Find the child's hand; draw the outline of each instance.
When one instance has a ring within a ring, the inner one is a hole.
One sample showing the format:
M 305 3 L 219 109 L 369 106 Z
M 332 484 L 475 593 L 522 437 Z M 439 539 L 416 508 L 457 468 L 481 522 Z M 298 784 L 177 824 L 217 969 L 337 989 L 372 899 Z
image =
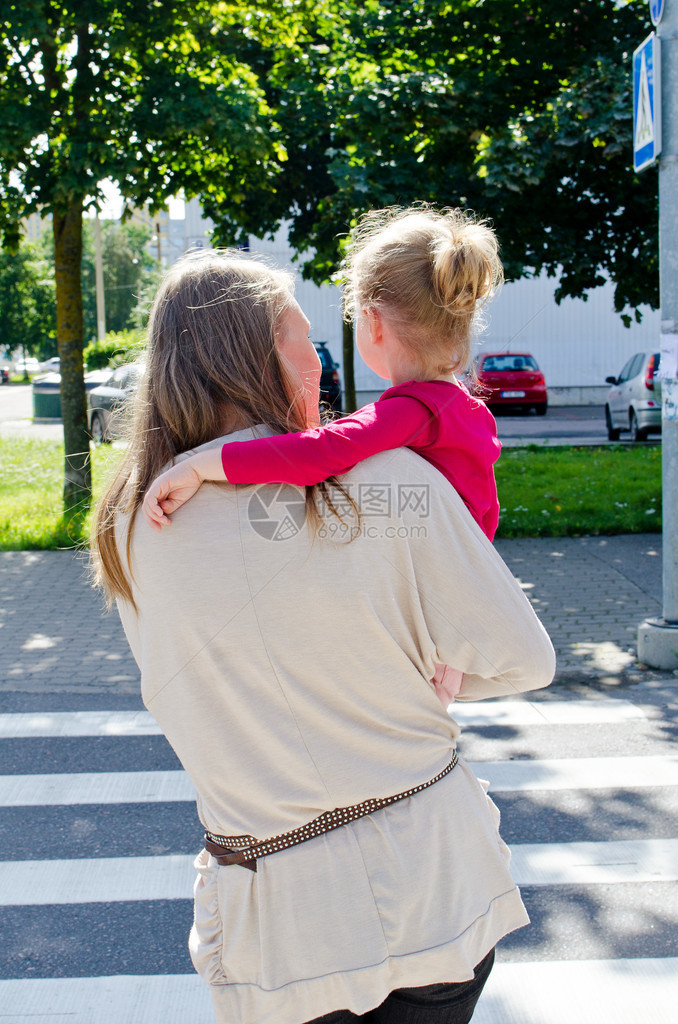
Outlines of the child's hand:
M 148 525 L 159 532 L 163 526 L 171 523 L 169 515 L 174 512 L 193 496 L 202 484 L 202 478 L 192 465 L 193 459 L 187 459 L 170 468 L 155 479 L 144 496 L 142 511 Z
M 221 459 L 221 449 L 215 447 L 195 454 L 173 466 L 158 477 L 150 486 L 143 500 L 142 509 L 144 517 L 151 528 L 157 531 L 170 523 L 169 515 L 191 499 L 205 480 L 226 482 Z

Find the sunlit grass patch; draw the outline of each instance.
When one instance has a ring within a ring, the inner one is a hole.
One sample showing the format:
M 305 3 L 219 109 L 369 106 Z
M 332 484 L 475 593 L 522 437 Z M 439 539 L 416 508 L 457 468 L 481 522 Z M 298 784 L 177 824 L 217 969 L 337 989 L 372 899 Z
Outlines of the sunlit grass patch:
M 661 531 L 661 447 L 621 445 L 606 447 L 531 447 L 519 449 L 505 449 L 496 468 L 501 510 L 498 537 L 567 536 Z M 0 437 L 0 550 L 23 549 L 54 549 L 87 543 L 89 516 L 71 519 L 62 510 L 63 466 L 63 445 L 53 441 Z M 100 493 L 122 451 L 103 444 L 92 449 L 92 470 L 95 497 Z
M 587 534 L 611 534 L 661 531 L 661 447 L 621 445 L 601 447 L 531 447 L 504 450 L 496 468 L 501 510 L 498 537 L 541 536 L 577 536 Z
M 57 549 L 87 543 L 89 516 L 76 508 L 65 514 L 63 507 L 64 450 L 62 442 L 14 437 L 0 439 L 0 550 Z M 92 470 L 95 495 L 99 493 L 114 463 L 121 455 L 121 451 L 105 446 L 94 448 L 92 455 Z

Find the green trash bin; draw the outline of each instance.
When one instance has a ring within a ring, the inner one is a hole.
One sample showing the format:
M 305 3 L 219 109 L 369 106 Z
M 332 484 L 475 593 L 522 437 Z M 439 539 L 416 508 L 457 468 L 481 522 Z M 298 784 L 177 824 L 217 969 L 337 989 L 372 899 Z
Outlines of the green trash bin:
M 33 407 L 33 415 L 36 420 L 52 419 L 61 420 L 60 381 L 60 375 L 56 373 L 49 373 L 33 381 L 32 385 Z

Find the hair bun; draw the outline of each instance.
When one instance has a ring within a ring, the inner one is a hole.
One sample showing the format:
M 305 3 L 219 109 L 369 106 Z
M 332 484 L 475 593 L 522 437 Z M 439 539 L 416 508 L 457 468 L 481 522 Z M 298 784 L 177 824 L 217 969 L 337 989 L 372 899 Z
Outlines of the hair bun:
M 444 216 L 449 230 L 434 242 L 433 275 L 433 287 L 439 303 L 451 313 L 469 313 L 488 299 L 503 277 L 496 236 L 491 228 L 482 222 L 474 222 L 459 211 L 451 211 Z

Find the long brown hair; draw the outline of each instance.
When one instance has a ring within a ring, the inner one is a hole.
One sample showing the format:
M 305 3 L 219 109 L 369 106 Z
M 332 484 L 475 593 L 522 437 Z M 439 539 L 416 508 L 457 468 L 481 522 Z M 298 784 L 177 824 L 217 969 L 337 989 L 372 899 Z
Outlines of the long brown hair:
M 135 398 L 128 448 L 117 474 L 94 510 L 92 550 L 95 577 L 110 599 L 121 596 L 134 604 L 129 571 L 123 565 L 115 535 L 115 523 L 120 512 L 129 516 L 126 551 L 128 567 L 134 521 L 148 486 L 172 459 L 236 428 L 264 423 L 277 432 L 305 430 L 291 380 L 278 353 L 274 338 L 281 316 L 293 300 L 293 276 L 233 250 L 216 250 L 189 254 L 170 268 L 156 295 L 149 319 L 145 371 Z M 315 507 L 314 492 L 307 490 L 307 502 Z

